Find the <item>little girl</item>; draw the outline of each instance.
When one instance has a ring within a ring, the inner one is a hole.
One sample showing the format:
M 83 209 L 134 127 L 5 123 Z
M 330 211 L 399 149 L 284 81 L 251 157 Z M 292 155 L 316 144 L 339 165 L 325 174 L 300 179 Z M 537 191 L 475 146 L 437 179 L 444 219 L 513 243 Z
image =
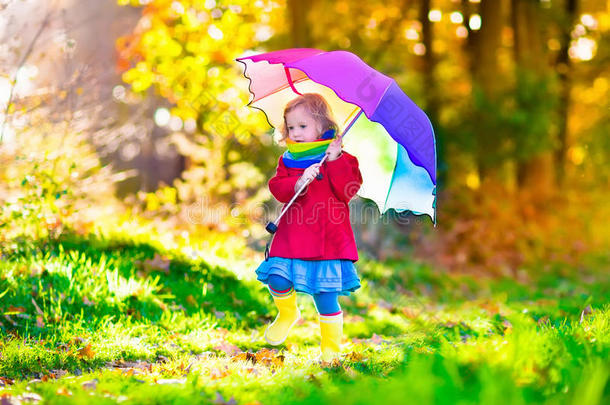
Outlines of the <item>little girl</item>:
M 275 176 L 269 180 L 270 191 L 279 202 L 287 203 L 307 180 L 313 180 L 298 197 L 280 220 L 269 251 L 269 256 L 256 270 L 258 280 L 268 285 L 269 290 L 278 309 L 278 315 L 265 331 L 265 340 L 272 345 L 278 345 L 284 342 L 291 328 L 301 317 L 296 303 L 296 291 L 312 295 L 318 312 L 321 337 L 321 361 L 328 362 L 339 357 L 343 326 L 343 314 L 338 302 L 338 295 L 348 295 L 361 286 L 353 263 L 359 259 L 350 220 L 348 203 L 361 186 L 362 180 L 357 159 L 341 149 L 341 138 L 332 139 L 338 127 L 331 117 L 330 108 L 322 96 L 312 93 L 306 93 L 289 102 L 284 111 L 284 125 L 281 130 L 288 149 L 279 159 Z M 328 157 L 323 166 L 319 164 L 326 153 Z

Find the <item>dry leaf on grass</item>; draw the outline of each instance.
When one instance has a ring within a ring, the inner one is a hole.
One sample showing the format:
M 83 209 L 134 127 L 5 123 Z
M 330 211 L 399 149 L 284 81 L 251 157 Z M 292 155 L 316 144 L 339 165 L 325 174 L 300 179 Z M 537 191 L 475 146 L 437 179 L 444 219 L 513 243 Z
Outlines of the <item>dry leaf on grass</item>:
M 240 353 L 236 355 L 231 358 L 232 361 L 249 361 L 255 364 L 262 364 L 262 365 L 279 367 L 283 366 L 285 355 L 279 355 L 277 350 L 272 350 L 264 348 L 255 353 L 245 352 Z
M 160 254 L 156 253 L 153 259 L 147 259 L 142 262 L 140 261 L 136 261 L 136 264 L 139 265 L 140 269 L 146 273 L 154 271 L 162 271 L 166 274 L 169 274 L 169 269 L 171 261 L 167 257 L 159 255 Z
M 419 313 L 412 308 L 410 307 L 403 307 L 402 309 L 402 313 L 404 314 L 406 318 L 410 319 L 414 319 L 418 317 L 419 315 Z
M 7 310 L 6 309 L 5 315 L 16 314 L 21 313 L 25 313 L 26 311 L 26 309 L 25 308 L 21 306 L 17 307 L 12 305 L 10 305 Z
M 358 352 L 353 351 L 345 355 L 345 360 L 347 361 L 354 362 L 358 362 L 362 361 L 364 357 L 363 354 Z
M 92 349 L 91 346 L 91 344 L 89 344 L 84 347 L 78 350 L 78 357 L 83 358 L 89 358 L 89 359 L 94 357 L 95 353 Z
M 189 305 L 194 306 L 198 306 L 198 302 L 197 301 L 193 296 L 194 295 L 188 295 L 186 299 L 186 301 Z
M 581 313 L 580 319 L 579 323 L 582 323 L 585 319 L 586 316 L 591 314 L 592 312 L 591 306 L 589 305 L 587 305 L 583 310 Z
M 213 380 L 219 379 L 223 378 L 228 375 L 231 374 L 227 367 L 223 368 L 225 369 L 217 368 L 210 369 L 209 373 L 209 377 Z
M 12 379 L 0 376 L 0 387 L 4 387 L 9 385 L 13 385 L 14 383 L 14 381 Z
M 227 356 L 231 357 L 237 354 L 242 352 L 242 350 L 238 347 L 226 341 L 224 341 L 218 345 L 214 346 L 213 349 L 216 350 L 224 352 Z
M 68 388 L 61 386 L 63 387 L 59 387 L 56 392 L 56 395 L 71 396 L 72 394 L 72 392 L 67 389 Z
M 332 368 L 342 368 L 343 366 L 343 364 L 341 360 L 337 358 L 335 358 L 330 361 L 326 361 L 322 360 L 320 361 L 320 365 L 321 367 Z
M 18 396 L 17 395 L 17 399 L 21 402 L 18 403 L 37 403 L 41 401 L 42 401 L 42 397 L 39 394 L 31 392 L 25 392 Z
M 83 389 L 88 390 L 95 390 L 97 387 L 98 381 L 97 379 L 93 379 L 93 380 L 83 382 L 81 385 Z
M 500 310 L 498 304 L 494 302 L 489 300 L 485 300 L 485 301 L 478 303 L 479 307 L 485 310 L 492 315 L 498 314 Z

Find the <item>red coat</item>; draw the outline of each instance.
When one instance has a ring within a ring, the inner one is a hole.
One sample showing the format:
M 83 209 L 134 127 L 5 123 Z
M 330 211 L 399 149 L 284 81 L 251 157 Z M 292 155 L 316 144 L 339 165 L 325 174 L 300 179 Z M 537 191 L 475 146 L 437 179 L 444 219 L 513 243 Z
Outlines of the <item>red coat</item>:
M 342 259 L 358 260 L 358 253 L 350 220 L 348 203 L 360 188 L 362 181 L 357 158 L 343 151 L 339 158 L 333 161 L 326 161 L 319 170 L 324 177 L 320 180 L 314 179 L 293 203 L 281 219 L 271 245 L 269 256 L 315 260 Z M 286 167 L 281 156 L 275 176 L 269 180 L 269 189 L 278 202 L 288 203 L 295 193 L 295 184 L 305 169 Z

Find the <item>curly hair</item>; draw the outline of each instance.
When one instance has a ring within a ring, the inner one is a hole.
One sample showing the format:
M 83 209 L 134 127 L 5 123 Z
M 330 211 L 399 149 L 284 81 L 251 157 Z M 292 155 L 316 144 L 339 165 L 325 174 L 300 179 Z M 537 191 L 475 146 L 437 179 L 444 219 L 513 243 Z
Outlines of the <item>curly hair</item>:
M 288 102 L 284 110 L 282 126 L 280 130 L 282 134 L 280 141 L 285 141 L 288 137 L 288 131 L 286 123 L 286 114 L 299 106 L 303 106 L 308 113 L 316 120 L 323 131 L 317 136 L 321 136 L 326 131 L 330 129 L 338 131 L 338 127 L 332 115 L 330 107 L 324 98 L 320 95 L 316 93 L 305 93 Z

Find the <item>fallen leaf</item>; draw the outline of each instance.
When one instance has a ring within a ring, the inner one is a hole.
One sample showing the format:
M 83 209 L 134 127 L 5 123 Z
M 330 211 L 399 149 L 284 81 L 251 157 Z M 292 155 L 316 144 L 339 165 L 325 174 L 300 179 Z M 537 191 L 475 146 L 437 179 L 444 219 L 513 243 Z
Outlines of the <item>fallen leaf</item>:
M 68 374 L 68 372 L 67 370 L 59 369 L 55 369 L 51 370 L 51 372 L 54 376 L 55 379 L 61 378 Z
M 23 313 L 27 310 L 23 307 L 17 307 L 12 305 L 11 304 L 5 313 L 6 314 L 12 314 Z
M 5 314 L 4 316 L 13 326 L 17 327 L 18 325 L 10 316 Z M 12 332 L 15 333 L 17 332 Z
M 409 307 L 405 307 L 403 308 L 402 309 L 402 313 L 409 319 L 413 319 L 417 318 L 419 314 L 416 311 Z
M 342 363 L 340 359 L 336 358 L 335 358 L 330 361 L 326 361 L 322 360 L 320 362 L 321 367 L 335 368 L 339 368 L 342 367 Z
M 143 271 L 147 272 L 156 271 L 160 270 L 169 275 L 170 260 L 166 257 L 162 256 L 157 253 L 156 252 L 153 259 L 148 259 L 143 262 L 136 262 L 139 264 Z
M 547 325 L 550 323 L 550 319 L 548 315 L 546 315 L 537 320 L 537 325 L 540 326 Z
M 72 343 L 76 345 L 83 344 L 86 340 L 84 338 L 80 337 L 77 336 L 72 339 Z
M 230 374 L 230 373 L 226 367 L 225 368 L 225 369 L 214 368 L 210 370 L 209 375 L 212 380 L 220 379 Z
M 229 334 L 229 330 L 225 328 L 219 327 L 218 326 L 215 330 L 220 333 L 221 333 L 222 336 L 227 336 L 225 335 Z
M 133 376 L 135 371 L 134 370 L 133 368 L 129 368 L 122 371 L 122 375 L 127 377 L 132 376 Z
M 382 300 L 380 300 L 377 302 L 377 306 L 381 308 L 385 309 L 389 311 L 393 311 L 394 309 L 394 305 L 391 304 L 386 301 Z
M 370 338 L 371 343 L 378 344 L 380 344 L 386 342 L 385 340 L 380 337 L 380 336 L 375 333 L 374 333 L 371 339 Z
M 499 313 L 500 309 L 496 302 L 491 301 L 487 300 L 480 303 L 479 302 L 479 307 L 485 310 L 492 315 Z
M 242 350 L 238 347 L 225 341 L 224 341 L 220 344 L 215 346 L 214 349 L 216 350 L 223 351 L 226 355 L 230 357 L 242 352 Z
M 586 316 L 591 314 L 592 313 L 592 309 L 591 309 L 590 305 L 587 305 L 583 310 L 581 313 L 580 319 L 579 323 L 582 323 L 584 321 L 585 317 Z
M 277 355 L 277 350 L 272 350 L 265 348 L 263 348 L 256 353 L 256 358 L 259 363 L 269 366 L 276 366 L 278 367 L 283 366 L 284 360 L 284 355 Z
M 253 353 L 247 352 L 243 352 L 236 355 L 231 358 L 231 361 L 252 361 L 253 365 L 254 363 L 255 365 L 257 360 L 256 357 Z
M 357 373 L 356 372 L 353 368 L 344 366 L 343 368 L 345 372 L 345 374 L 349 376 L 351 378 L 355 378 L 357 377 Z
M 9 385 L 13 385 L 14 383 L 15 382 L 11 379 L 4 377 L 0 376 L 0 387 L 4 387 Z
M 253 374 L 257 376 L 261 375 L 260 374 L 260 370 L 254 367 L 249 367 L 245 369 L 249 374 Z
M 93 380 L 83 382 L 81 385 L 83 389 L 88 390 L 95 390 L 97 387 L 98 381 L 97 379 L 93 379 Z
M 91 347 L 91 344 L 89 344 L 84 347 L 78 350 L 78 356 L 81 358 L 93 358 L 95 354 Z
M 57 395 L 71 396 L 72 394 L 73 393 L 66 388 L 62 386 L 57 389 L 56 394 Z
M 56 379 L 56 377 L 54 373 L 50 373 L 42 376 L 41 379 L 42 382 L 46 382 L 53 379 Z
M 25 392 L 17 397 L 21 402 L 30 403 L 37 403 L 41 401 L 42 401 L 42 397 L 39 394 L 31 392 Z
M 353 362 L 358 362 L 362 361 L 363 357 L 362 353 L 352 351 L 345 356 L 345 360 Z

